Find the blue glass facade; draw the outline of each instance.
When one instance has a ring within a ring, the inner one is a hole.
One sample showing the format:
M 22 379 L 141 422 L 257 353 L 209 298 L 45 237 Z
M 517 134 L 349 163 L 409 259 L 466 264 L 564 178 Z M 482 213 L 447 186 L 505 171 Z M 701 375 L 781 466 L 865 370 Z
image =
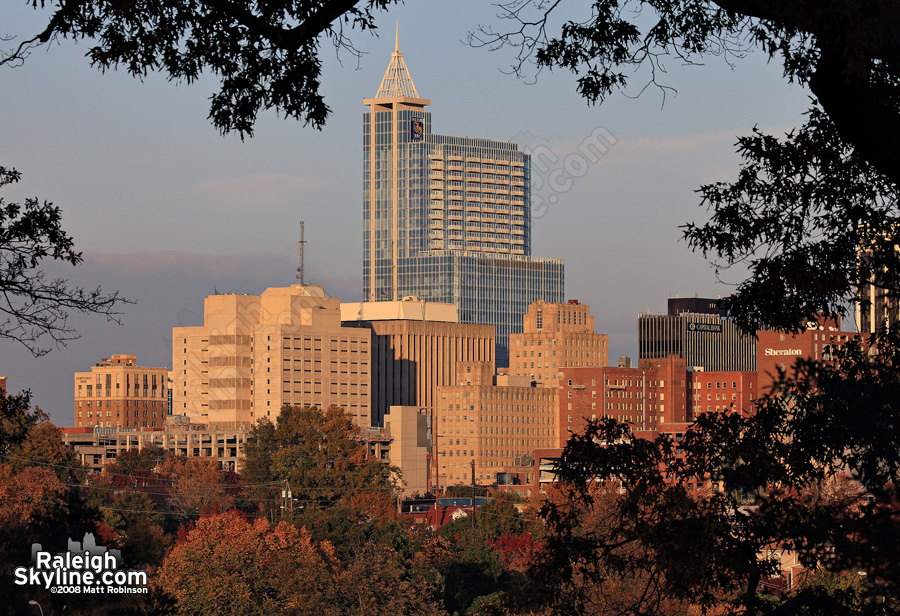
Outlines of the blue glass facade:
M 564 302 L 564 265 L 561 259 L 531 258 L 531 232 L 530 157 L 512 143 L 432 134 L 431 113 L 425 110 L 429 100 L 399 96 L 366 100 L 369 110 L 363 117 L 363 265 L 364 293 L 368 301 L 390 301 L 412 295 L 430 301 L 455 303 L 462 321 L 496 326 L 497 366 L 508 366 L 508 334 L 522 331 L 522 318 L 532 301 Z

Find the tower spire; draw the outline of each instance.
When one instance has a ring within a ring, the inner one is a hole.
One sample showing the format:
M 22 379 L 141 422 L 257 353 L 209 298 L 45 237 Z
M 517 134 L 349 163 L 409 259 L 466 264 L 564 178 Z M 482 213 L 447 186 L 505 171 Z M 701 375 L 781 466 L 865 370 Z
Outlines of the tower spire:
M 395 49 L 391 56 L 391 60 L 383 78 L 375 99 L 402 97 L 419 98 L 418 94 L 403 58 L 403 54 L 399 50 L 399 22 L 398 20 L 395 35 Z

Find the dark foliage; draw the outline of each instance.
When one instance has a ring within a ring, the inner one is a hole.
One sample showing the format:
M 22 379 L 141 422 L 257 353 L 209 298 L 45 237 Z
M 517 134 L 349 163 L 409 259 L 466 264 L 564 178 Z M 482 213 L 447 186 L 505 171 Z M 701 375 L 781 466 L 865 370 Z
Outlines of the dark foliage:
M 70 286 L 64 278 L 49 279 L 40 267 L 45 258 L 77 265 L 83 261 L 81 254 L 75 251 L 73 240 L 61 227 L 61 210 L 48 202 L 41 203 L 35 198 L 27 198 L 23 204 L 7 202 L 0 197 L 0 304 L 0 337 L 21 343 L 35 356 L 45 355 L 50 349 L 42 344 L 45 336 L 58 346 L 78 337 L 77 333 L 67 322 L 70 312 L 104 315 L 110 320 L 118 322 L 118 308 L 125 300 L 116 293 L 106 295 L 99 287 L 93 290 Z M 0 167 L 0 188 L 19 181 L 20 175 L 16 170 Z
M 530 573 L 534 598 L 557 613 L 596 613 L 603 589 L 627 580 L 641 584 L 631 597 L 631 609 L 657 613 L 668 600 L 745 613 L 819 613 L 825 595 L 839 608 L 845 594 L 844 612 L 855 606 L 871 612 L 900 595 L 900 503 L 896 489 L 900 466 L 898 400 L 887 391 L 900 391 L 900 334 L 878 335 L 879 362 L 869 362 L 871 345 L 854 340 L 841 350 L 835 366 L 804 360 L 759 403 L 756 415 L 712 414 L 702 415 L 685 435 L 678 452 L 673 441 L 664 435 L 652 441 L 632 437 L 629 427 L 609 419 L 591 423 L 586 433 L 570 439 L 559 470 L 570 493 L 567 499 L 549 502 L 542 513 L 550 528 L 542 561 Z M 784 549 L 795 554 L 807 569 L 865 575 L 867 582 L 850 593 L 830 593 L 816 585 L 779 596 L 771 594 L 769 581 L 780 576 L 779 555 Z M 599 516 L 601 522 L 585 525 L 585 516 Z
M 251 135 L 258 111 L 268 108 L 321 129 L 330 110 L 319 91 L 321 74 L 320 45 L 324 39 L 355 56 L 360 55 L 346 35 L 351 29 L 374 30 L 374 16 L 396 0 L 200 0 L 151 0 L 137 3 L 112 0 L 30 0 L 32 7 L 50 12 L 46 28 L 0 59 L 0 64 L 19 64 L 33 48 L 69 38 L 92 41 L 86 54 L 92 65 L 104 71 L 121 68 L 139 79 L 151 72 L 161 72 L 174 81 L 194 82 L 206 71 L 220 77 L 220 90 L 212 95 L 209 117 L 220 131 Z

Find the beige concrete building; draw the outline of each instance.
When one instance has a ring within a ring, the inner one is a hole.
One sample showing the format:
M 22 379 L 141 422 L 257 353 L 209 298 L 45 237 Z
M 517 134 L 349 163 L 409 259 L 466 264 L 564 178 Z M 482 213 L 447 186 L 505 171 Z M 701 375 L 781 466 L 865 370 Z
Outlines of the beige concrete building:
M 524 332 L 510 335 L 510 374 L 529 378 L 546 387 L 556 387 L 559 370 L 575 367 L 606 367 L 609 363 L 608 336 L 594 332 L 594 317 L 590 315 L 589 307 L 573 299 L 566 303 L 552 303 L 540 301 L 532 303 L 524 317 Z
M 340 299 L 325 297 L 323 287 L 316 285 L 294 285 L 290 287 L 268 289 L 260 295 L 214 295 L 205 299 L 204 326 L 173 328 L 173 412 L 188 415 L 194 423 L 229 422 L 247 423 L 266 417 L 275 420 L 283 405 L 340 406 L 349 412 L 363 429 L 370 425 L 370 331 L 366 329 L 341 327 Z
M 456 367 L 458 362 L 488 362 L 493 372 L 495 347 L 494 327 L 487 325 L 463 324 L 457 322 L 455 305 L 425 302 L 410 298 L 405 301 L 341 304 L 343 326 L 368 329 L 372 332 L 371 353 L 371 393 L 372 425 L 384 425 L 384 416 L 392 406 L 413 406 L 430 409 L 435 405 L 434 396 L 437 387 L 456 383 Z
M 160 447 L 172 455 L 186 457 L 197 457 L 214 460 L 225 470 L 239 471 L 250 429 L 247 425 L 240 426 L 192 424 L 166 424 L 164 428 L 114 428 L 108 429 L 74 428 L 62 428 L 62 441 L 73 448 L 83 464 L 93 470 L 101 470 L 121 453 L 128 450 L 140 450 L 150 447 Z
M 475 460 L 476 481 L 481 484 L 493 484 L 498 473 L 512 473 L 529 471 L 533 465 L 533 453 L 535 449 L 555 447 L 557 440 L 557 417 L 558 393 L 555 388 L 515 385 L 494 385 L 492 365 L 482 362 L 459 363 L 457 385 L 438 388 L 435 416 L 435 449 L 433 474 L 435 483 L 441 488 L 451 485 L 470 482 L 471 460 Z
M 118 354 L 104 359 L 86 372 L 77 372 L 74 376 L 74 426 L 79 427 L 101 427 L 143 428 L 163 427 L 168 413 L 168 367 L 142 367 L 137 364 L 136 355 Z
M 392 439 L 388 460 L 391 465 L 399 469 L 403 483 L 403 496 L 410 496 L 416 494 L 423 495 L 429 490 L 428 455 L 430 448 L 428 429 L 429 412 L 416 406 L 392 406 L 385 418 L 385 426 Z

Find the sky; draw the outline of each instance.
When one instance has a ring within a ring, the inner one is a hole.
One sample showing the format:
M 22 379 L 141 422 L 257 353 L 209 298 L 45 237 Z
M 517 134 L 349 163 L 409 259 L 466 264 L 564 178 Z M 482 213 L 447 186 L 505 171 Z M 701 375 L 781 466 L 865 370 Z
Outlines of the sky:
M 757 52 L 738 58 L 708 57 L 697 67 L 669 58 L 658 80 L 674 90 L 647 89 L 638 98 L 617 94 L 599 106 L 590 106 L 577 94 L 575 76 L 559 70 L 518 79 L 508 72 L 514 53 L 473 48 L 465 43 L 469 32 L 486 23 L 503 28 L 495 7 L 482 1 L 409 2 L 377 17 L 378 37 L 356 32 L 352 41 L 364 54 L 359 60 L 324 43 L 322 91 L 332 112 L 323 131 L 263 111 L 251 139 L 220 135 L 207 119 L 208 99 L 218 85 L 212 75 L 187 86 L 154 73 L 139 81 L 121 71 L 99 72 L 83 57 L 89 44 L 69 40 L 35 52 L 18 68 L 0 68 L 0 165 L 19 169 L 23 180 L 0 194 L 8 202 L 35 195 L 62 207 L 64 226 L 85 258 L 78 268 L 54 266 L 47 270 L 84 287 L 117 290 L 135 303 L 124 306 L 120 326 L 99 317 L 72 316 L 70 323 L 82 336 L 36 360 L 15 342 L 0 341 L 0 369 L 13 391 L 31 389 L 32 399 L 59 425 L 73 425 L 73 376 L 114 353 L 135 353 L 141 366 L 171 366 L 171 327 L 202 324 L 203 299 L 214 292 L 260 293 L 267 287 L 295 284 L 299 220 L 306 224 L 306 279 L 345 301 L 362 301 L 361 99 L 374 96 L 393 50 L 395 24 L 399 22 L 400 48 L 420 96 L 431 99 L 433 131 L 442 134 L 506 140 L 551 152 L 554 162 L 534 170 L 532 254 L 566 259 L 566 296 L 590 305 L 598 332 L 609 334 L 611 361 L 623 355 L 637 358 L 637 317 L 640 312 L 664 313 L 668 296 L 725 296 L 741 272 L 724 272 L 720 282 L 713 267 L 680 240 L 680 224 L 707 219 L 695 190 L 705 183 L 733 180 L 739 167 L 734 142 L 754 126 L 778 135 L 801 123 L 810 93 L 782 78 L 781 66 Z M 49 15 L 20 1 L 0 5 L 0 36 L 26 37 L 42 30 Z M 635 74 L 633 95 L 647 77 Z

